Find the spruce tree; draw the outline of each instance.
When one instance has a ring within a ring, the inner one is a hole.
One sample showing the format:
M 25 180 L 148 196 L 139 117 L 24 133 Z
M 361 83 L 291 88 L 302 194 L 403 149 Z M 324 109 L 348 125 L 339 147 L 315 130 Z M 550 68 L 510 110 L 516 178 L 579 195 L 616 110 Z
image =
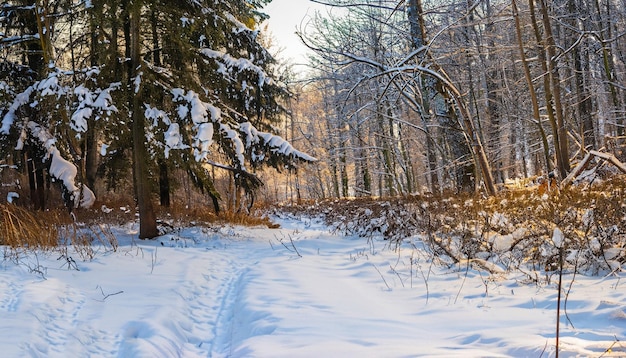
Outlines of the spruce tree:
M 125 153 L 132 152 L 134 183 L 140 214 L 140 238 L 149 238 L 158 235 L 152 200 L 152 183 L 158 174 L 154 168 L 164 165 L 178 166 L 189 174 L 193 182 L 208 193 L 216 207 L 219 197 L 207 171 L 212 166 L 231 171 L 238 186 L 251 193 L 262 183 L 252 172 L 258 165 L 270 165 L 278 169 L 295 167 L 296 162 L 314 160 L 271 132 L 273 123 L 286 111 L 280 103 L 289 93 L 286 87 L 273 80 L 273 58 L 259 42 L 258 24 L 264 17 L 259 10 L 268 1 L 139 1 L 121 0 L 84 2 L 80 11 L 72 7 L 73 21 L 84 16 L 83 26 L 96 34 L 90 37 L 91 45 L 72 55 L 72 67 L 62 61 L 68 57 L 61 53 L 50 59 L 47 77 L 23 90 L 6 102 L 6 109 L 2 129 L 4 134 L 18 133 L 25 127 L 20 118 L 20 109 L 39 105 L 41 98 L 61 100 L 67 119 L 45 123 L 45 128 L 62 129 L 49 131 L 58 143 L 69 143 L 68 148 L 80 147 L 86 152 L 97 149 L 93 144 L 96 139 L 103 142 L 107 150 L 103 152 L 107 165 L 126 157 Z M 85 135 L 97 125 L 99 137 L 95 139 Z M 62 47 L 60 38 L 50 38 L 55 50 Z M 83 147 L 75 145 L 75 138 L 89 139 Z M 101 24 L 94 26 L 95 19 L 106 19 Z M 78 157 L 94 158 L 82 151 Z

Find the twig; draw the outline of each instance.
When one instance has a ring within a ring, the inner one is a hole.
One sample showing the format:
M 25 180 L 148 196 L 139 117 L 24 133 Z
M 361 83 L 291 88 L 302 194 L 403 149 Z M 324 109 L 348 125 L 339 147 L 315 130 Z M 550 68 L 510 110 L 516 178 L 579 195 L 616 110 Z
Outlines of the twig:
M 546 342 L 541 353 L 540 358 L 543 357 L 543 356 L 546 351 L 548 345 L 548 341 L 546 341 Z
M 390 265 L 390 267 L 391 271 L 395 273 L 399 279 L 403 288 L 405 287 L 405 286 L 401 277 L 399 273 Z
M 65 262 L 61 267 L 65 266 L 67 263 L 68 269 L 68 270 L 73 269 L 77 271 L 80 271 L 75 260 L 72 257 L 62 253 L 60 257 L 56 260 L 62 260 L 62 258 Z
M 103 300 L 102 298 L 101 302 L 104 302 L 108 297 L 124 293 L 124 291 L 123 290 L 113 293 L 109 294 L 105 294 L 103 291 L 102 287 L 99 285 L 95 288 L 99 288 L 100 289 L 103 296 Z
M 615 339 L 609 348 L 608 348 L 598 357 L 600 358 L 604 356 L 608 353 L 610 353 L 612 352 L 612 348 L 618 343 L 620 342 L 616 335 L 615 337 L 614 335 Z
M 157 253 L 158 247 L 155 247 L 154 253 L 152 254 L 151 252 L 151 273 L 152 275 L 157 259 Z
M 288 247 L 283 241 L 282 239 L 278 240 L 287 250 L 291 252 L 295 252 L 299 257 L 303 257 L 302 256 L 297 249 L 295 245 L 291 236 L 292 235 L 288 235 L 291 245 L 292 248 Z
M 413 288 L 413 265 L 414 261 L 413 254 L 414 256 L 414 251 L 412 251 L 410 259 L 410 288 Z
M 467 263 L 465 273 L 463 280 L 455 298 L 454 303 L 455 304 L 456 304 L 460 294 L 462 290 L 466 280 L 469 272 L 470 261 L 468 258 Z
M 562 285 L 563 263 L 563 248 L 561 245 L 559 248 L 559 264 L 558 287 L 557 303 L 556 322 L 556 347 L 555 358 L 559 358 L 559 350 L 560 328 L 560 315 L 561 297 Z
M 374 267 L 381 277 L 386 286 L 387 286 L 388 290 L 391 290 L 391 288 L 387 283 L 382 274 L 376 266 L 375 264 L 371 263 L 373 267 Z
M 303 257 L 302 256 L 298 251 L 295 245 L 291 236 L 292 235 L 288 235 L 290 241 L 292 246 L 294 249 L 294 250 L 299 257 Z
M 569 295 L 572 289 L 575 279 L 580 255 L 580 251 L 579 253 L 576 257 L 576 259 L 574 267 L 572 279 L 570 282 L 568 289 L 566 293 L 564 304 L 564 312 L 566 317 L 572 328 L 575 328 L 572 321 L 569 316 L 568 312 L 567 311 L 567 305 L 569 297 Z
M 34 255 L 36 263 L 34 267 L 33 268 L 30 264 L 26 265 L 28 268 L 30 273 L 35 273 L 41 275 L 42 279 L 47 280 L 44 272 L 47 269 L 41 265 L 40 265 L 37 253 L 35 252 L 34 251 Z

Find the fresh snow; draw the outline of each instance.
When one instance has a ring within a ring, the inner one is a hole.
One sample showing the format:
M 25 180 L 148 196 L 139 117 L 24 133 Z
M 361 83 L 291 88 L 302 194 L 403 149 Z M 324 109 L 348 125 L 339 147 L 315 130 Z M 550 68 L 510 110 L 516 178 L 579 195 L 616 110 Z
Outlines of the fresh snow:
M 70 193 L 76 207 L 88 208 L 92 206 L 95 201 L 95 194 L 85 184 L 76 184 L 75 181 L 78 172 L 76 166 L 64 158 L 56 147 L 55 140 L 47 130 L 34 122 L 28 121 L 27 126 L 33 136 L 39 140 L 47 151 L 45 159 L 50 159 L 49 175 L 55 179 L 61 181 L 66 190 Z
M 555 357 L 555 330 L 557 297 L 556 274 L 543 272 L 491 272 L 469 262 L 450 267 L 439 264 L 417 236 L 408 239 L 397 249 L 384 240 L 347 237 L 332 233 L 316 220 L 276 217 L 281 229 L 259 227 L 185 228 L 152 241 L 136 241 L 137 225 L 114 228 L 120 247 L 94 243 L 95 258 L 85 262 L 71 244 L 66 252 L 21 252 L 17 259 L 7 251 L 0 265 L 0 349 L 3 357 L 413 357 L 417 356 L 464 357 Z M 590 356 L 616 357 L 626 355 L 626 274 L 619 273 L 603 277 L 565 276 L 561 321 L 561 357 Z
M 255 73 L 258 77 L 257 85 L 261 88 L 266 84 L 270 84 L 271 79 L 260 66 L 255 65 L 251 60 L 244 58 L 236 58 L 226 53 L 207 48 L 199 50 L 201 54 L 208 58 L 217 59 L 227 67 L 229 72 L 233 70 L 236 72 L 251 71 Z M 222 74 L 228 74 L 226 68 L 222 68 Z
M 7 203 L 12 203 L 16 200 L 19 199 L 19 193 L 13 192 L 8 192 L 7 197 Z

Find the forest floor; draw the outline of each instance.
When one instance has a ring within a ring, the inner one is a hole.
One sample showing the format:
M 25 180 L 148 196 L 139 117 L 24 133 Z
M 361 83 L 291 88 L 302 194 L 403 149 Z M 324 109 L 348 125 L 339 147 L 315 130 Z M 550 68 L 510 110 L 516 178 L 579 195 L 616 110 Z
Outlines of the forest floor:
M 88 247 L 72 245 L 50 250 L 25 250 L 4 248 L 4 260 L 0 261 L 0 350 L 5 357 L 413 357 L 420 356 L 507 357 L 551 357 L 556 355 L 558 276 L 554 271 L 506 269 L 499 260 L 489 267 L 437 259 L 423 235 L 411 235 L 399 241 L 348 234 L 313 217 L 280 213 L 272 218 L 281 228 L 224 225 L 213 228 L 191 226 L 177 229 L 152 241 L 138 241 L 136 223 L 110 227 L 111 240 L 94 242 Z M 626 356 L 626 275 L 621 269 L 596 275 L 584 275 L 566 271 L 562 277 L 562 299 L 560 303 L 559 352 L 562 357 L 584 356 L 609 357 Z

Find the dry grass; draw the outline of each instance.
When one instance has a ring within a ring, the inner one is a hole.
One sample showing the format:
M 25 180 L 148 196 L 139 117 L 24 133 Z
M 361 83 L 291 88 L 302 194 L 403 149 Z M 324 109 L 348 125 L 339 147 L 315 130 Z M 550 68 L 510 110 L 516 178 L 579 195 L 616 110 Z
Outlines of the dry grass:
M 0 205 L 0 245 L 5 245 L 14 248 L 43 249 L 55 248 L 58 244 L 59 233 L 57 228 L 62 221 L 56 213 L 52 212 L 32 212 L 26 209 L 12 205 Z
M 228 224 L 248 226 L 266 226 L 272 228 L 278 227 L 265 216 L 245 213 L 235 213 L 226 211 L 216 214 L 210 205 L 202 206 L 188 207 L 184 205 L 175 204 L 169 207 L 164 207 L 156 206 L 157 216 L 160 222 L 172 227 L 197 226 L 208 226 Z M 96 203 L 93 208 L 87 210 L 83 209 L 77 209 L 75 213 L 78 221 L 85 223 L 89 226 L 98 225 L 102 223 L 110 225 L 122 225 L 137 220 L 136 210 L 134 205 L 127 204 L 133 200 L 121 200 L 121 201 L 102 203 L 103 202 Z M 262 212 L 265 210 L 261 209 L 256 212 Z
M 221 214 L 217 217 L 219 222 L 247 226 L 266 226 L 270 228 L 275 228 L 279 227 L 268 218 L 264 216 L 256 216 L 247 214 L 226 212 Z
M 34 211 L 15 205 L 0 205 L 0 244 L 3 248 L 5 260 L 10 260 L 18 264 L 23 264 L 23 258 L 42 251 L 58 254 L 59 258 L 67 269 L 79 270 L 76 260 L 85 261 L 93 260 L 99 253 L 119 250 L 119 244 L 111 229 L 112 226 L 128 224 L 138 219 L 132 200 L 116 197 L 115 202 L 97 203 L 92 209 L 75 209 L 71 216 L 63 207 L 56 210 Z M 160 219 L 160 225 L 163 233 L 176 227 L 193 226 L 209 226 L 229 224 L 251 226 L 264 225 L 273 228 L 278 227 L 267 218 L 247 214 L 226 212 L 216 215 L 207 205 L 191 208 L 181 205 L 175 205 L 169 208 L 157 208 L 157 215 Z M 31 271 L 45 276 L 45 268 L 28 264 Z
M 68 268 L 76 268 L 76 264 L 68 253 L 68 248 L 73 248 L 73 252 L 83 261 L 91 260 L 97 255 L 93 243 L 98 242 L 102 248 L 108 251 L 117 251 L 118 243 L 108 224 L 103 223 L 84 226 L 76 224 L 66 210 L 39 211 L 35 212 L 15 205 L 0 205 L 0 245 L 5 247 L 4 252 L 5 259 L 9 258 L 16 259 L 23 253 L 39 250 L 59 252 L 68 262 Z
M 333 200 L 280 209 L 297 215 L 320 216 L 332 227 L 341 232 L 364 237 L 382 237 L 392 243 L 398 244 L 408 237 L 419 235 L 425 239 L 439 257 L 447 257 L 454 262 L 477 259 L 492 259 L 506 268 L 519 267 L 529 261 L 535 269 L 543 268 L 547 271 L 554 271 L 558 256 L 551 239 L 556 227 L 566 236 L 565 248 L 569 254 L 565 264 L 582 272 L 594 274 L 610 272 L 626 262 L 626 175 L 617 175 L 591 185 L 581 184 L 547 192 L 539 186 L 513 190 L 503 190 L 493 197 L 453 195 L 447 196 L 420 196 L 380 199 Z M 496 245 L 496 238 L 500 243 L 507 242 L 509 246 Z

